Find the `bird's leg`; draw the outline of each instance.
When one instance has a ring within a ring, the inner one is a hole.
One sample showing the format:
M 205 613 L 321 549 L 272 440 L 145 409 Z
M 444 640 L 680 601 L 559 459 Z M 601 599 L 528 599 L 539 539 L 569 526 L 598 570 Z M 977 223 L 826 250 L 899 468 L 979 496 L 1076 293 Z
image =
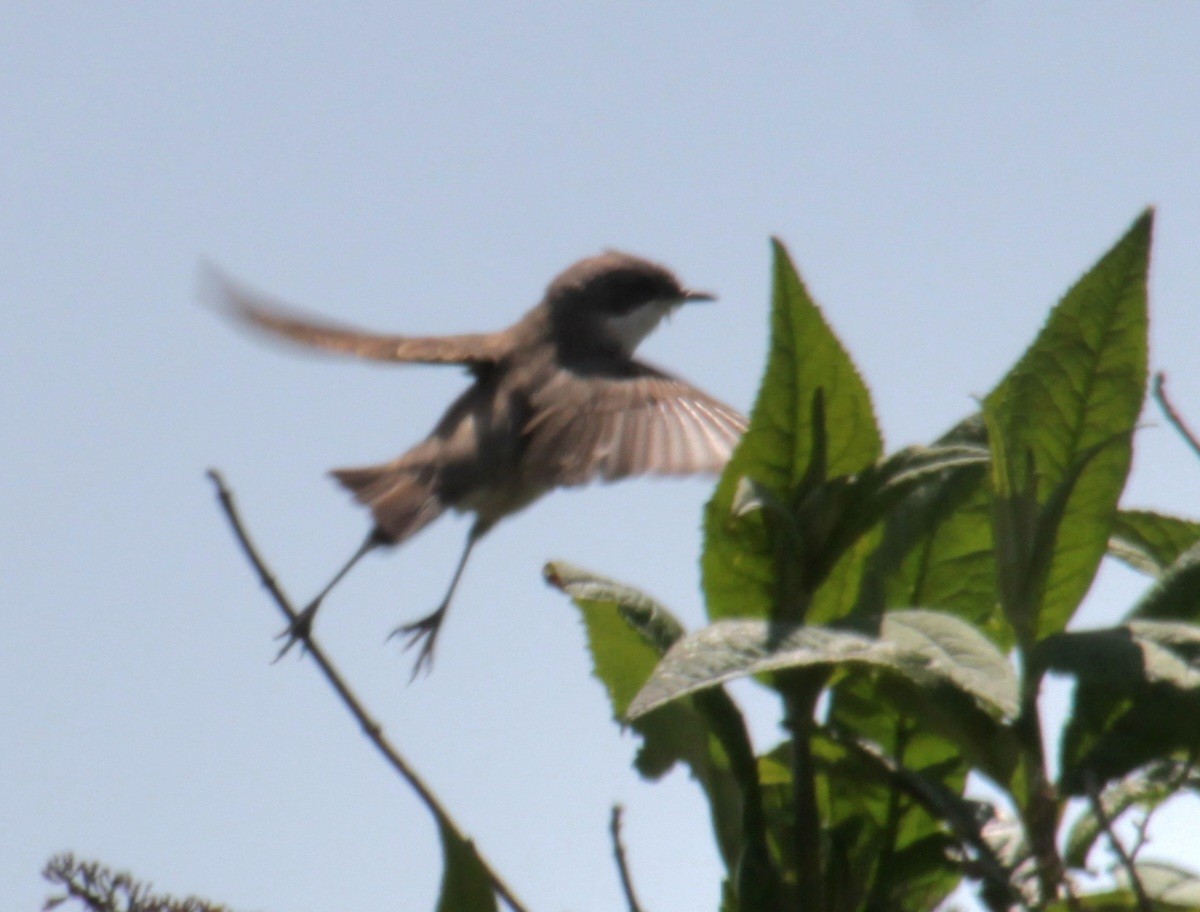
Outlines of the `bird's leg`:
M 277 639 L 287 639 L 274 661 L 281 659 L 297 641 L 306 642 L 311 632 L 312 625 L 317 612 L 323 600 L 337 583 L 341 581 L 362 557 L 376 548 L 393 543 L 391 537 L 376 526 L 367 536 L 351 557 L 320 592 L 294 619 L 283 632 L 278 635 Z
M 436 639 L 474 544 L 491 528 L 492 523 L 477 519 L 468 534 L 465 546 L 445 596 L 439 606 L 430 614 L 416 621 L 399 626 L 389 634 L 389 638 L 402 636 L 406 638 L 404 649 L 408 650 L 420 643 L 417 659 L 414 665 L 410 681 L 414 679 L 422 670 L 429 671 L 432 665 L 433 655 Z

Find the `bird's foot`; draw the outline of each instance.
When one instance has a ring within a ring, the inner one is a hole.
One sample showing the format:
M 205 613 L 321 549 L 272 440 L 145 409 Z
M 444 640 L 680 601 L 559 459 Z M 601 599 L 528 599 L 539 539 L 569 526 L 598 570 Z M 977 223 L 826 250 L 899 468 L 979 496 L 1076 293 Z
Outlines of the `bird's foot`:
M 405 637 L 404 647 L 406 651 L 420 645 L 410 680 L 414 680 L 423 670 L 426 674 L 431 670 L 436 640 L 448 606 L 444 604 L 427 616 L 411 623 L 401 625 L 390 633 L 388 638 Z
M 307 607 L 297 614 L 291 622 L 276 638 L 285 641 L 273 662 L 279 662 L 297 642 L 301 643 L 301 655 L 305 651 L 311 632 L 313 621 L 320 605 L 320 599 L 310 603 Z

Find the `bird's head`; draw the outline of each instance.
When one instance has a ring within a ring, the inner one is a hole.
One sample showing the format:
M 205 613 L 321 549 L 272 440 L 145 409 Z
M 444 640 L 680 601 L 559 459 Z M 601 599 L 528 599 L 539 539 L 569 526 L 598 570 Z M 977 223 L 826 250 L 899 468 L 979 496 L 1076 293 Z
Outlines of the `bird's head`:
M 657 264 L 625 253 L 609 251 L 573 264 L 553 280 L 545 294 L 552 318 L 562 340 L 583 348 L 596 347 L 629 355 L 668 313 L 685 303 L 715 300 L 713 294 L 686 289 L 672 272 Z

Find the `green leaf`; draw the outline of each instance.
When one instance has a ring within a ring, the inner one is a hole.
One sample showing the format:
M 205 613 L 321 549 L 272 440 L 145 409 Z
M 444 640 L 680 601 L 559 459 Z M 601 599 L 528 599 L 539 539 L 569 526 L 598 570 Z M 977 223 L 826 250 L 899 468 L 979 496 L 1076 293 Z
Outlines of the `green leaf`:
M 679 698 L 738 678 L 772 671 L 855 662 L 866 664 L 890 664 L 898 669 L 906 660 L 916 663 L 915 657 L 906 657 L 889 645 L 860 634 L 824 628 L 797 626 L 782 627 L 760 619 L 730 619 L 721 621 L 686 636 L 670 650 L 630 705 L 627 717 L 633 719 Z
M 1002 786 L 1010 782 L 1018 751 L 1012 727 L 996 716 L 1015 710 L 1015 682 L 1013 669 L 978 632 L 972 633 L 980 642 L 979 650 L 967 652 L 962 660 L 953 660 L 943 676 L 914 679 L 871 668 L 849 668 L 833 686 L 829 717 L 829 726 L 853 732 L 883 746 L 892 755 L 899 755 L 904 765 L 918 770 L 946 761 L 947 751 L 967 768 L 972 766 Z M 988 679 L 976 685 L 962 679 L 971 674 Z M 981 699 L 972 692 L 981 689 L 995 691 Z M 934 654 L 946 648 L 933 642 L 928 649 Z
M 954 614 L 981 628 L 998 646 L 1011 646 L 1013 633 L 998 606 L 992 532 L 992 506 L 983 465 L 963 465 L 922 481 L 910 495 L 888 512 L 881 545 L 871 557 L 859 613 L 878 614 L 888 607 L 919 605 Z M 939 441 L 939 446 L 986 444 L 986 437 L 978 417 L 963 422 Z
M 1200 749 L 1200 627 L 1181 623 L 1139 621 L 1103 630 L 1060 634 L 1046 639 L 1029 654 L 1031 667 L 1070 673 L 1077 678 L 1073 710 L 1063 734 L 1061 786 L 1065 794 L 1085 794 L 1091 779 L 1099 787 L 1149 763 Z
M 937 907 L 961 880 L 961 872 L 947 854 L 946 820 L 964 808 L 959 803 L 970 767 L 956 743 L 933 732 L 929 724 L 897 711 L 896 679 L 865 671 L 847 674 L 832 687 L 827 726 L 847 753 L 860 752 L 854 762 L 866 771 L 874 785 L 869 793 L 860 785 L 864 774 L 842 775 L 834 768 L 819 793 L 826 796 L 827 816 L 840 813 L 848 820 L 866 820 L 845 850 L 855 866 L 867 872 L 862 877 L 867 895 L 865 909 L 909 909 L 920 912 Z M 856 804 L 870 794 L 874 803 L 860 811 Z M 937 844 L 942 851 L 929 851 Z
M 1036 639 L 1063 630 L 1090 585 L 1107 544 L 1132 454 L 1131 436 L 1144 397 L 1147 371 L 1147 325 L 1146 288 L 1152 217 L 1147 211 L 1103 258 L 1067 292 L 1026 354 L 985 402 L 985 412 L 990 414 L 997 500 L 1013 517 L 1012 536 L 1039 535 L 1037 545 L 1021 564 L 1005 566 L 1004 542 L 998 542 L 1002 560 L 1001 573 L 1016 573 L 1021 579 L 1006 584 L 1002 576 L 1001 589 L 1025 586 L 1024 602 L 1012 607 L 1029 615 L 1011 619 Z M 1011 499 L 1036 495 L 1040 512 L 1035 527 L 1020 528 L 1025 509 Z
M 874 614 L 883 608 L 878 601 L 880 558 L 875 555 L 885 535 L 886 523 L 907 499 L 934 487 L 941 487 L 960 475 L 977 473 L 990 459 L 987 447 L 957 444 L 908 447 L 850 478 L 832 480 L 823 487 L 831 506 L 826 515 L 811 515 L 802 510 L 797 517 L 798 523 L 825 529 L 821 542 L 827 554 L 838 559 L 828 574 L 823 577 L 823 586 L 816 601 L 805 620 L 811 624 L 830 624 L 853 612 Z
M 882 523 L 891 511 L 917 490 L 962 472 L 980 468 L 991 458 L 984 446 L 955 443 L 929 447 L 911 446 L 854 475 L 830 479 L 808 491 L 794 509 L 782 502 L 772 491 L 744 477 L 735 494 L 733 511 L 739 518 L 759 509 L 767 515 L 767 528 L 786 539 L 787 547 L 795 552 L 803 566 L 795 585 L 815 589 L 815 597 L 803 619 L 808 625 L 835 623 L 863 606 L 869 597 L 863 589 L 864 570 L 874 563 L 874 554 L 883 535 Z M 778 616 L 772 620 L 788 620 Z
M 890 612 L 884 617 L 879 639 L 846 630 L 817 627 L 787 627 L 756 619 L 725 620 L 688 635 L 672 647 L 629 707 L 627 717 L 634 718 L 686 695 L 744 676 L 808 667 L 867 666 L 885 668 L 919 684 L 947 682 L 999 716 L 1012 714 L 1015 704 L 1011 670 L 1001 654 L 984 636 L 953 616 L 915 610 L 907 612 Z
M 1200 543 L 1196 543 L 1183 553 L 1162 573 L 1148 592 L 1131 611 L 1130 617 L 1140 619 L 1164 619 L 1195 622 L 1200 620 Z
M 903 724 L 888 740 L 892 742 L 886 749 L 867 740 L 838 736 L 836 744 L 844 754 L 824 772 L 827 809 L 823 807 L 825 820 L 846 820 L 845 828 L 858 840 L 847 855 L 858 860 L 856 865 L 864 882 L 871 878 L 866 908 L 926 910 L 935 907 L 961 879 L 961 872 L 946 850 L 971 845 L 978 860 L 977 868 L 991 884 L 1006 888 L 1010 877 L 982 837 L 979 804 L 961 796 L 968 768 L 945 743 L 935 747 L 942 759 L 916 768 L 912 765 L 921 751 L 935 746 L 926 734 Z M 935 845 L 941 851 L 930 854 Z M 864 797 L 874 795 L 869 804 Z
M 570 596 L 584 621 L 593 662 L 593 673 L 607 689 L 615 719 L 623 725 L 630 702 L 651 674 L 664 653 L 684 634 L 682 624 L 666 609 L 641 591 L 561 561 L 547 564 L 543 572 L 547 581 Z M 710 694 L 706 704 L 683 700 L 631 723 L 643 740 L 635 765 L 642 775 L 651 779 L 660 778 L 678 762 L 685 763 L 706 793 L 718 846 L 730 872 L 735 868 L 742 851 L 743 799 L 736 772 L 731 766 L 730 752 L 749 754 L 749 742 L 742 727 L 740 734 L 746 745 L 736 744 L 741 716 L 725 694 Z
M 1007 619 L 1014 629 L 1019 643 L 1026 646 L 1035 639 L 1036 610 L 1044 580 L 1035 577 L 1034 564 L 1038 520 L 1036 481 L 1032 472 L 1032 453 L 1017 451 L 994 399 L 984 402 L 983 414 L 993 455 L 991 470 L 993 533 L 999 602 Z M 1041 566 L 1049 568 L 1044 560 Z
M 988 638 L 972 625 L 952 615 L 931 610 L 912 609 L 890 611 L 884 615 L 880 636 L 883 640 L 926 657 L 931 667 L 963 693 L 972 697 L 979 706 L 1003 718 L 1014 718 L 1019 711 L 1019 685 L 1013 666 Z
M 1145 684 L 1169 684 L 1180 690 L 1200 690 L 1200 625 L 1154 621 L 1132 621 L 1125 625 L 1098 630 L 1057 634 L 1039 643 L 1030 656 L 1031 665 L 1072 674 L 1084 681 L 1127 692 Z
M 546 565 L 542 573 L 547 582 L 567 594 L 580 610 L 587 630 L 589 647 L 593 658 L 593 673 L 608 691 L 615 717 L 620 720 L 637 691 L 669 648 L 684 635 L 684 627 L 669 610 L 641 591 L 563 561 L 554 561 Z
M 783 586 L 780 555 L 794 553 L 794 542 L 785 541 L 764 510 L 735 511 L 734 506 L 745 479 L 770 492 L 782 503 L 792 505 L 803 484 L 811 488 L 830 478 L 851 475 L 874 465 L 883 448 L 867 388 L 840 342 L 836 339 L 804 286 L 781 243 L 774 242 L 774 277 L 770 350 L 765 375 L 745 434 L 726 468 L 705 513 L 705 544 L 702 567 L 709 616 L 714 619 L 733 616 L 772 617 Z
M 1153 576 L 1158 576 L 1165 571 L 1189 549 L 1200 541 L 1200 522 L 1149 511 L 1119 510 L 1109 539 L 1109 552 L 1135 569 Z
M 444 866 L 437 912 L 496 912 L 497 906 L 495 895 L 488 874 L 471 841 L 464 838 L 443 820 L 439 826 L 443 852 Z

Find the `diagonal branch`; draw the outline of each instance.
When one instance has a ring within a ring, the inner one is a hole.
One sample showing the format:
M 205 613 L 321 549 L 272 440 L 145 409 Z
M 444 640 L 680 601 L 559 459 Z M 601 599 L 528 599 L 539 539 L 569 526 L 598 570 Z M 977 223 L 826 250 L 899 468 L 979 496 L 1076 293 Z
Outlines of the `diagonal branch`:
M 389 764 L 415 792 L 439 824 L 466 842 L 466 838 L 428 787 L 384 734 L 381 724 L 368 714 L 359 700 L 310 634 L 305 639 L 305 653 L 313 659 L 365 734 Z M 254 568 L 261 582 L 291 624 L 299 616 L 252 543 L 235 507 L 232 494 L 218 471 L 211 469 L 206 473 L 217 489 L 218 500 L 245 555 Z M 528 912 L 486 861 L 476 852 L 479 862 L 494 891 L 513 912 Z

